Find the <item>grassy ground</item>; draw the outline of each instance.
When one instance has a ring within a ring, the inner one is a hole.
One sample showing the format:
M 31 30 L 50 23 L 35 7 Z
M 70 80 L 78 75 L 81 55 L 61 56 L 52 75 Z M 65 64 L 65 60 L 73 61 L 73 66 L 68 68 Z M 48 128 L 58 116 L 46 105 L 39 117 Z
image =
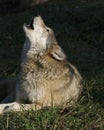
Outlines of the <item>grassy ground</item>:
M 83 1 L 83 2 L 77 4 L 73 2 L 71 3 L 67 0 L 66 3 L 61 2 L 61 4 L 50 3 L 35 7 L 35 8 L 17 12 L 13 13 L 8 13 L 1 15 L 0 20 L 0 78 L 15 78 L 19 71 L 20 59 L 21 49 L 23 45 L 25 39 L 24 34 L 22 30 L 22 24 L 25 22 L 29 22 L 32 16 L 39 14 L 43 17 L 48 26 L 52 27 L 55 32 L 58 41 L 61 46 L 64 50 L 67 55 L 69 61 L 74 64 L 78 68 L 84 79 L 83 85 L 84 89 L 81 98 L 75 107 L 65 110 L 61 110 L 57 108 L 50 108 L 47 110 L 42 110 L 34 112 L 32 111 L 28 112 L 16 113 L 12 113 L 6 114 L 2 116 L 0 114 L 0 130 L 60 130 L 104 130 L 104 2 L 98 3 L 92 3 Z

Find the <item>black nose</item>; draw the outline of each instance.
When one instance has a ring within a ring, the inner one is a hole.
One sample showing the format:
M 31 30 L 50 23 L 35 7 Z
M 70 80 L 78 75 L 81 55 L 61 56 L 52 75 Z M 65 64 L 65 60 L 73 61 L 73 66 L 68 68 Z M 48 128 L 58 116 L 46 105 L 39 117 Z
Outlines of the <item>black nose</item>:
M 34 20 L 33 17 L 30 24 L 30 28 L 34 30 L 34 26 L 33 25 Z

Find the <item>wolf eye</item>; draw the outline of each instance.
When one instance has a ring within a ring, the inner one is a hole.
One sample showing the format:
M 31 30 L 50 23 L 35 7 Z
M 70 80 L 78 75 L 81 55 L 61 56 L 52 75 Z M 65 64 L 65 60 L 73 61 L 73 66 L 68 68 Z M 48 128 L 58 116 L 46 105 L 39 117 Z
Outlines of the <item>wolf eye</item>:
M 47 29 L 47 32 L 49 32 L 49 29 Z
M 47 28 L 46 31 L 49 32 L 51 31 Z

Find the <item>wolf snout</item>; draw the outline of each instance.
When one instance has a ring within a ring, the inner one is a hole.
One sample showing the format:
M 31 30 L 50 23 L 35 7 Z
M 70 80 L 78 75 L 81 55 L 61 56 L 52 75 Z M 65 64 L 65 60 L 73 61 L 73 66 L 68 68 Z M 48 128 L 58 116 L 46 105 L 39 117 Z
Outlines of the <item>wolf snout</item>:
M 33 24 L 35 25 L 39 25 L 40 26 L 45 25 L 41 16 L 34 17 L 34 18 L 33 22 L 34 20 Z
M 24 23 L 23 28 L 25 28 L 34 30 L 34 26 L 33 25 L 34 20 L 33 17 L 30 23 L 31 24 Z
M 24 23 L 23 28 L 31 29 L 34 30 L 36 24 L 37 27 L 37 25 L 40 26 L 45 26 L 45 25 L 41 16 L 36 16 L 38 17 L 33 17 L 30 23 L 31 24 L 28 24 Z

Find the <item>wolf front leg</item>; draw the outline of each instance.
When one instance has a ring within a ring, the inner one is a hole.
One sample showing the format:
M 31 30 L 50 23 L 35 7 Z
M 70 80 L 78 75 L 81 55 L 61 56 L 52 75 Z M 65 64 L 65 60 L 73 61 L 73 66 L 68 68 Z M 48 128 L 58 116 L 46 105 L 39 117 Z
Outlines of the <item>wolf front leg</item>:
M 13 107 L 13 109 L 15 108 L 15 109 L 19 109 L 19 105 L 16 102 L 13 102 L 13 103 L 5 103 L 5 104 L 0 104 L 0 114 L 2 114 L 7 110 L 9 111 L 11 109 L 12 110 L 12 107 Z M 9 109 L 9 108 L 11 108 Z
M 29 110 L 38 110 L 42 108 L 43 107 L 37 104 L 20 104 L 16 102 L 12 102 L 14 103 L 0 104 L 0 114 L 1 114 L 9 112 L 17 112 Z

